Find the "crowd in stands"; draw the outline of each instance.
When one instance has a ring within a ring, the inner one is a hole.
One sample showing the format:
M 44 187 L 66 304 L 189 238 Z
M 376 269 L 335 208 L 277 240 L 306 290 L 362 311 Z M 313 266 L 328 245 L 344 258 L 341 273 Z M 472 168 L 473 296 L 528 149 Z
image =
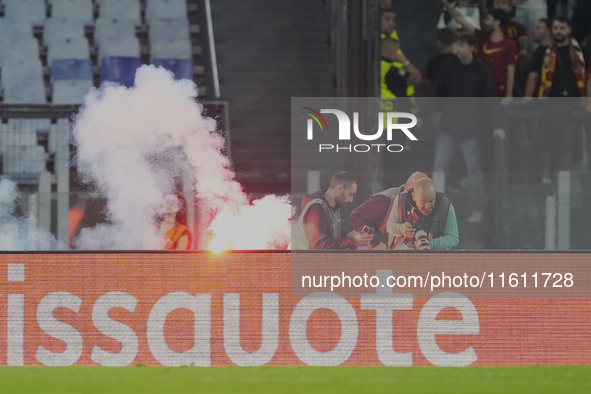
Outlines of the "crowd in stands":
M 436 38 L 439 52 L 432 57 L 422 74 L 403 53 L 404 47 L 396 30 L 396 13 L 389 0 L 383 0 L 381 19 L 381 100 L 392 100 L 397 97 L 413 97 L 419 85 L 427 97 L 500 97 L 499 105 L 482 108 L 478 100 L 466 101 L 462 109 L 448 107 L 439 123 L 435 150 L 434 171 L 448 172 L 455 149 L 459 148 L 463 154 L 468 174 L 470 199 L 473 211 L 469 221 L 475 223 L 482 221 L 484 193 L 482 166 L 490 165 L 492 158 L 481 150 L 493 146 L 493 138 L 504 140 L 507 121 L 503 117 L 503 108 L 531 103 L 534 97 L 580 98 L 575 105 L 591 111 L 591 91 L 590 65 L 591 2 L 582 0 L 575 1 L 549 0 L 542 9 L 538 3 L 535 13 L 527 14 L 526 0 L 438 0 L 442 8 Z M 573 100 L 550 100 L 552 104 L 544 107 L 544 116 L 529 125 L 531 139 L 536 151 L 541 184 L 552 185 L 555 171 L 570 170 L 577 145 L 577 126 L 565 114 L 566 106 L 573 107 Z M 478 119 L 482 115 L 494 120 L 487 135 L 479 134 Z M 531 24 L 532 14 L 538 19 Z

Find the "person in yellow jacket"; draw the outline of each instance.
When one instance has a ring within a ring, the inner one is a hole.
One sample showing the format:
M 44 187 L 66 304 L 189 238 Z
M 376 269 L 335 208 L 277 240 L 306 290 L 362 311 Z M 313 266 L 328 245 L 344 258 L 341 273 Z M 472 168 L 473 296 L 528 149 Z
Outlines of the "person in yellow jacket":
M 383 8 L 381 14 L 381 39 L 391 38 L 391 39 L 400 43 L 400 39 L 396 29 L 396 14 L 394 10 L 390 8 Z M 415 84 L 410 83 L 408 87 L 407 97 L 411 97 L 415 95 Z M 396 59 L 392 63 L 393 66 L 401 70 L 405 68 L 404 64 Z M 402 54 L 402 49 L 401 51 L 400 45 L 397 51 L 400 54 Z
M 421 83 L 422 77 L 419 71 L 405 56 L 400 50 L 400 42 L 388 37 L 381 41 L 381 110 L 384 115 L 383 125 L 387 124 L 387 112 L 410 112 L 417 116 L 418 110 L 414 101 L 414 89 L 412 85 Z M 385 154 L 383 160 L 384 168 L 383 181 L 388 184 L 401 184 L 400 174 L 407 172 L 408 161 L 411 148 L 410 142 L 404 135 L 396 134 L 391 142 L 404 146 L 403 152 Z M 400 67 L 396 67 L 396 63 L 400 63 Z
M 400 42 L 389 37 L 382 40 L 381 45 L 381 86 L 382 110 L 386 112 L 394 110 L 394 106 L 392 100 L 398 97 L 414 97 L 414 85 L 422 82 L 422 77 L 420 72 L 405 56 L 400 50 Z

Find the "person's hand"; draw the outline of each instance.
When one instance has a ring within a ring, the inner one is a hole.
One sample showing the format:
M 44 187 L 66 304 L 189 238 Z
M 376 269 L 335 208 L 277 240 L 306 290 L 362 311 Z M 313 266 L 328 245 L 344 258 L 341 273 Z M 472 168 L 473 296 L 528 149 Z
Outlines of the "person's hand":
M 501 100 L 501 105 L 505 107 L 509 106 L 513 100 L 513 97 L 503 97 Z
M 524 104 L 525 104 L 529 103 L 533 101 L 533 97 L 529 96 L 530 97 L 526 96 L 521 99 L 521 103 Z
M 362 234 L 354 231 L 349 233 L 348 232 L 347 238 L 353 239 L 352 240 L 355 247 L 364 247 L 368 245 L 369 245 L 374 236 L 366 234 Z
M 416 230 L 409 221 L 404 223 L 403 232 L 405 237 L 411 239 L 413 239 L 415 236 Z
M 498 129 L 494 129 L 493 134 L 494 137 L 498 139 L 505 140 L 506 136 L 505 132 L 503 129 L 497 128 Z

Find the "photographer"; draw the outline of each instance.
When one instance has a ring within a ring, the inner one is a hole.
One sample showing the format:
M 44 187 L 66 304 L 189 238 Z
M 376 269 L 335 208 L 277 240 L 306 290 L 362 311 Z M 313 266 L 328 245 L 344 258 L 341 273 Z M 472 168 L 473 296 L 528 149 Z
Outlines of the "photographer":
M 418 180 L 415 188 L 398 195 L 394 201 L 387 225 L 387 229 L 389 236 L 388 243 L 389 249 L 419 249 L 416 245 L 415 238 L 420 235 L 427 236 L 429 247 L 424 247 L 420 249 L 449 249 L 458 245 L 459 237 L 455 211 L 449 199 L 436 190 L 434 182 L 428 178 Z
M 387 239 L 386 230 L 387 221 L 395 198 L 402 192 L 414 188 L 418 180 L 422 178 L 428 178 L 427 175 L 421 172 L 415 172 L 410 176 L 405 184 L 398 187 L 394 187 L 373 195 L 370 199 L 355 209 L 350 216 L 350 220 L 354 231 L 361 232 L 365 226 L 369 227 L 375 231 L 374 236 L 370 244 L 372 249 L 382 250 L 386 248 Z
M 341 225 L 340 209 L 352 202 L 357 190 L 357 182 L 351 174 L 345 171 L 341 171 L 332 177 L 329 189 L 325 192 L 320 190 L 313 194 L 304 196 L 301 205 L 303 209 L 295 228 L 292 243 L 293 249 L 354 249 L 368 245 L 372 239 L 372 235 L 362 234 L 357 232 L 343 233 Z

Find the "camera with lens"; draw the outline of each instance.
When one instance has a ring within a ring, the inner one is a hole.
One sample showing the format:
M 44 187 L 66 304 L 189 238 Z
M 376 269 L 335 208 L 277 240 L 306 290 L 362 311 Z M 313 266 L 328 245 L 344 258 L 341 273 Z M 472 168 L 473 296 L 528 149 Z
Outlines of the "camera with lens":
M 421 221 L 418 222 L 412 225 L 415 230 L 416 230 L 415 235 L 415 244 L 416 250 L 431 250 L 430 242 L 428 236 L 429 232 L 427 226 Z

